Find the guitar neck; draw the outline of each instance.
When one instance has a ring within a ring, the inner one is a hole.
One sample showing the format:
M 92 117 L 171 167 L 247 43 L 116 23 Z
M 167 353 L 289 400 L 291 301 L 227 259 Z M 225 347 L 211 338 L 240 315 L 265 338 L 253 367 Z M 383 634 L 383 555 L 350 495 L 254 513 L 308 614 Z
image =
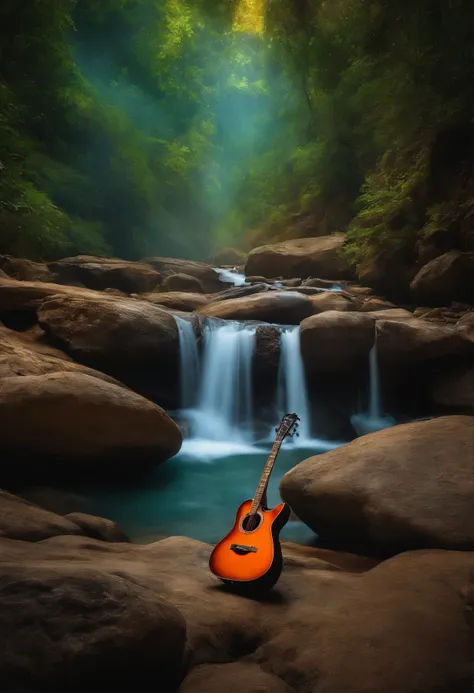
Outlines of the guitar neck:
M 277 456 L 283 441 L 279 436 L 274 443 L 270 454 L 268 458 L 258 486 L 253 501 L 250 511 L 251 515 L 257 512 L 261 504 L 263 496 L 267 487 L 270 476 Z

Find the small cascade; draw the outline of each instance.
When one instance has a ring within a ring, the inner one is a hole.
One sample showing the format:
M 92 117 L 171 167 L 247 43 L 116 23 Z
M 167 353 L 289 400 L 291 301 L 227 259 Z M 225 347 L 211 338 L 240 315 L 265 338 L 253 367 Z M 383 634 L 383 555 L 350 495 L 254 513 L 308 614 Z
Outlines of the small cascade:
M 382 417 L 380 399 L 379 377 L 378 370 L 377 343 L 377 339 L 375 336 L 375 341 L 369 355 L 369 414 L 370 418 L 375 419 Z
M 226 282 L 235 286 L 243 286 L 247 285 L 245 274 L 241 274 L 233 270 L 222 268 L 214 268 L 214 271 L 218 274 L 221 281 Z
M 191 321 L 179 317 L 174 315 L 178 331 L 179 338 L 180 358 L 180 409 L 185 410 L 192 408 L 196 403 L 199 384 L 200 368 L 199 355 L 195 331 Z
M 209 320 L 204 329 L 204 354 L 201 384 L 198 405 L 193 417 L 193 436 L 204 439 L 227 442 L 252 442 L 253 429 L 252 384 L 252 365 L 255 341 L 256 327 L 236 322 Z
M 311 433 L 310 410 L 304 367 L 300 349 L 300 337 L 299 326 L 283 328 L 281 334 L 281 347 L 280 366 L 277 401 L 279 415 L 295 412 L 301 418 L 299 430 L 301 444 L 309 440 Z
M 351 417 L 351 422 L 354 428 L 359 435 L 363 435 L 387 428 L 395 425 L 395 420 L 391 417 L 384 414 L 381 406 L 380 387 L 378 367 L 377 338 L 377 332 L 375 332 L 375 339 L 374 344 L 369 354 L 369 394 L 368 411 L 355 414 Z

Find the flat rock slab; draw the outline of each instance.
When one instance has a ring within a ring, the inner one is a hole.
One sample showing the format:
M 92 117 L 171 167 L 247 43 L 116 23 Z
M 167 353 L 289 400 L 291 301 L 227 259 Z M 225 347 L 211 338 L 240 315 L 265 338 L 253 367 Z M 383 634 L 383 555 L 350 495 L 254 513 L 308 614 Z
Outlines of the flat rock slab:
M 211 546 L 183 537 L 170 538 L 145 546 L 106 543 L 72 536 L 52 538 L 37 544 L 0 539 L 0 634 L 5 645 L 0 652 L 0 675 L 4 688 L 64 688 L 96 690 L 99 682 L 106 690 L 173 690 L 169 680 L 185 678 L 180 687 L 187 693 L 221 693 L 232 681 L 235 690 L 279 692 L 394 691 L 468 691 L 472 680 L 472 633 L 466 616 L 473 603 L 472 580 L 473 552 L 422 551 L 405 553 L 377 565 L 351 571 L 337 565 L 338 560 L 317 549 L 296 550 L 284 545 L 285 568 L 276 589 L 266 599 L 254 600 L 227 592 L 207 568 Z M 186 622 L 186 656 L 182 654 Z M 65 682 L 63 662 L 67 662 L 68 678 Z M 52 649 L 51 638 L 61 643 Z
M 247 260 L 245 272 L 247 276 L 263 276 L 267 278 L 273 278 L 316 277 L 322 279 L 338 280 L 350 278 L 351 274 L 348 263 L 342 251 L 345 238 L 344 234 L 333 234 L 335 235 L 300 239 L 262 246 L 254 249 L 250 252 Z

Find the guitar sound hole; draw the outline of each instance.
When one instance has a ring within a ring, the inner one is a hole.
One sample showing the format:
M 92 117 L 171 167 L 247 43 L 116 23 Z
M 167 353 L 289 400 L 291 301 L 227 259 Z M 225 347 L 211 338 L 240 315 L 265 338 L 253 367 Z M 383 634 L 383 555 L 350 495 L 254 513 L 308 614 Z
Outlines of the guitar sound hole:
M 257 514 L 249 514 L 242 520 L 242 528 L 246 531 L 253 531 L 258 528 L 261 522 L 261 517 Z

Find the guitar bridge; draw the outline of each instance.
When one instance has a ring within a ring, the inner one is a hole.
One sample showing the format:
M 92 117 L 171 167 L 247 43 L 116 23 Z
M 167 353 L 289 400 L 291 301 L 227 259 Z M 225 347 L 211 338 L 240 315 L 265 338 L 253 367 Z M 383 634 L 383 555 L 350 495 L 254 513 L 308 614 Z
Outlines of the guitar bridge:
M 230 549 L 236 553 L 240 555 L 244 555 L 250 553 L 255 553 L 258 551 L 257 547 L 238 544 L 231 544 L 231 545 Z

